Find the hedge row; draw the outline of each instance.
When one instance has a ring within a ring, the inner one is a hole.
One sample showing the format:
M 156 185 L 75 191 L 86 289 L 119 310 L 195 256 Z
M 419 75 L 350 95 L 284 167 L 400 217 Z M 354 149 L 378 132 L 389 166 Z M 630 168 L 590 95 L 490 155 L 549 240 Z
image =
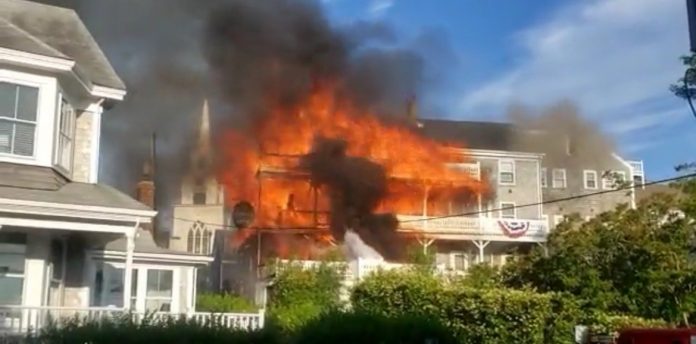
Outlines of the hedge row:
M 394 344 L 420 344 L 424 343 L 455 344 L 457 341 L 447 327 L 433 319 L 428 319 L 410 316 L 394 317 L 386 317 L 370 314 L 334 312 L 324 314 L 307 322 L 293 332 L 280 331 L 272 326 L 256 331 L 231 330 L 223 327 L 202 325 L 187 321 L 157 322 L 134 323 L 127 318 L 105 321 L 79 322 L 75 321 L 48 328 L 35 337 L 23 339 L 22 344 L 67 344 L 78 343 L 101 344 L 196 344 L 200 343 L 213 344 L 312 344 L 326 343 L 339 344 L 371 343 Z
M 356 286 L 351 296 L 351 304 L 356 311 L 391 316 L 408 314 L 436 318 L 448 326 L 458 338 L 461 343 L 527 343 L 531 344 L 554 343 L 574 343 L 574 327 L 579 324 L 602 321 L 602 316 L 585 314 L 571 296 L 552 293 L 539 293 L 532 291 L 494 288 L 488 289 L 475 289 L 465 285 L 446 283 L 433 276 L 406 271 L 389 271 L 374 274 Z M 629 321 L 621 326 L 633 325 L 654 324 L 635 318 L 625 318 Z M 606 323 L 611 317 L 604 316 L 605 323 L 600 328 L 606 329 L 617 326 Z

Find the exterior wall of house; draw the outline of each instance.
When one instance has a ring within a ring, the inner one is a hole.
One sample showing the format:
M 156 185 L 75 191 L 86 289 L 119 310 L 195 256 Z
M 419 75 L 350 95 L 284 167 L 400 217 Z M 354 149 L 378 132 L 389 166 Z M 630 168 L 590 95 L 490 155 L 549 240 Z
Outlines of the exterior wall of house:
M 540 163 L 540 159 L 505 157 L 474 156 L 475 159 L 480 162 L 483 176 L 488 176 L 489 185 L 492 189 L 493 193 L 493 197 L 489 201 L 487 205 L 488 209 L 500 209 L 503 202 L 518 205 L 537 203 L 541 201 L 541 195 L 538 181 L 539 179 Z M 509 161 L 514 163 L 515 179 L 514 183 L 503 183 L 499 180 L 500 164 L 501 161 L 505 162 Z M 516 209 L 516 217 L 523 219 L 541 219 L 540 207 L 523 207 Z M 501 217 L 500 211 L 488 213 L 488 217 Z
M 584 164 L 574 162 L 557 166 L 545 164 L 548 181 L 547 186 L 543 188 L 544 200 L 551 200 L 592 193 L 605 190 L 610 190 L 616 187 L 614 181 L 610 179 L 603 183 L 602 176 L 608 171 L 625 173 L 626 181 L 630 181 L 632 177 L 632 170 L 628 164 L 617 157 L 611 161 L 602 163 Z M 626 204 L 632 207 L 634 196 L 630 190 L 608 193 L 551 204 L 545 204 L 543 210 L 548 219 L 551 229 L 566 216 L 577 214 L 583 218 L 591 218 L 603 212 L 611 210 L 620 204 Z M 566 170 L 566 187 L 561 188 L 553 187 L 552 180 L 552 170 L 562 168 Z M 585 184 L 585 171 L 593 171 L 589 174 L 597 174 L 596 188 L 588 188 Z
M 196 224 L 196 221 L 201 221 L 201 229 L 211 231 L 210 247 L 212 248 L 215 233 L 219 228 L 215 228 L 210 224 L 225 224 L 225 213 L 223 205 L 219 204 L 217 205 L 178 205 L 174 207 L 173 215 L 174 217 L 172 229 L 170 236 L 169 248 L 176 251 L 187 252 L 188 236 L 189 231 L 199 228 Z
M 97 182 L 98 166 L 95 166 L 95 161 L 98 161 L 99 136 L 97 131 L 100 131 L 100 118 L 101 114 L 97 111 L 86 111 L 79 111 L 76 118 L 75 139 L 75 143 L 73 159 L 73 168 L 72 177 L 74 181 L 81 182 Z

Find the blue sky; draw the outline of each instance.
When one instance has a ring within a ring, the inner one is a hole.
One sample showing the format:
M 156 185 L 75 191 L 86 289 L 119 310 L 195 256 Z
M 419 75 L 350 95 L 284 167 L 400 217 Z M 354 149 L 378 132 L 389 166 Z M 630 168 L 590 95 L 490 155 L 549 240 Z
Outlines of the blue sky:
M 432 46 L 446 50 L 428 58 L 442 86 L 428 96 L 428 103 L 438 104 L 435 113 L 421 114 L 425 116 L 469 120 L 504 120 L 506 109 L 511 103 L 518 102 L 534 107 L 541 107 L 563 100 L 570 100 L 577 104 L 586 118 L 596 123 L 617 141 L 620 153 L 628 158 L 645 160 L 649 180 L 673 176 L 675 164 L 696 160 L 696 119 L 692 117 L 685 102 L 672 96 L 667 88 L 684 73 L 678 57 L 688 52 L 688 39 L 685 4 L 683 0 L 552 0 L 516 1 L 454 0 L 322 0 L 331 19 L 340 25 L 362 20 L 387 22 L 401 35 L 403 43 L 422 48 Z

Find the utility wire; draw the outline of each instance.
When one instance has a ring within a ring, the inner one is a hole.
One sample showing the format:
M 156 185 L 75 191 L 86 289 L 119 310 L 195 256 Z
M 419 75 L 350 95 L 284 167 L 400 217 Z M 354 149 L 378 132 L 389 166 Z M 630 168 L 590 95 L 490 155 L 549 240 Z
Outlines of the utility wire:
M 681 180 L 693 177 L 696 177 L 696 173 L 695 173 L 659 180 L 644 183 L 636 185 L 629 185 L 607 190 L 603 190 L 591 193 L 581 194 L 560 198 L 544 201 L 519 205 L 512 207 L 505 207 L 490 209 L 483 211 L 476 211 L 453 214 L 423 218 L 419 219 L 400 221 L 400 223 L 417 222 L 464 216 L 475 215 L 497 211 L 506 210 L 512 208 L 522 208 L 557 203 L 578 199 L 627 190 L 662 183 Z
M 537 206 L 541 205 L 558 203 L 567 201 L 629 190 L 636 188 L 642 187 L 696 177 L 696 173 L 693 173 L 684 175 L 647 182 L 635 185 L 629 185 L 616 188 L 589 193 L 581 194 L 538 202 L 519 205 L 514 206 L 515 209 Z M 514 207 L 502 207 L 492 209 L 459 213 L 439 216 L 425 217 L 417 219 L 400 221 L 400 223 L 404 223 L 421 222 L 449 218 L 476 215 L 509 209 Z M 299 227 L 298 226 L 285 228 L 279 227 L 254 227 L 248 229 L 259 230 L 304 230 L 317 229 L 317 227 Z M 194 220 L 174 217 L 175 220 L 190 222 L 197 222 L 214 227 L 229 228 L 237 229 L 235 226 L 205 222 Z

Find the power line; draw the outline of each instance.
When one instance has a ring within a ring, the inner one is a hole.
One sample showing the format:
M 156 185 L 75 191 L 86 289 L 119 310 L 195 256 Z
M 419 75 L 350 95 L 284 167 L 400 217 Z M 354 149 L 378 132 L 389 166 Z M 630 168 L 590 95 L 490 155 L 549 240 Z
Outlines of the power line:
M 400 223 L 418 222 L 448 218 L 475 215 L 497 211 L 506 210 L 512 208 L 522 208 L 557 203 L 594 196 L 633 189 L 639 187 L 643 187 L 651 185 L 674 181 L 694 177 L 696 177 L 696 173 L 695 173 L 659 180 L 644 183 L 636 185 L 632 185 L 622 186 L 617 188 L 589 193 L 576 195 L 539 202 L 525 204 L 512 207 L 505 207 L 490 209 L 483 211 L 476 211 L 461 213 L 438 216 L 424 218 L 411 220 L 400 221 Z
M 550 200 L 513 206 L 516 209 L 563 202 L 578 199 L 634 189 L 635 188 L 642 187 L 696 177 L 696 173 L 693 173 L 685 175 L 647 182 L 636 185 L 629 185 L 607 190 L 603 190 L 590 193 L 574 195 Z M 476 215 L 509 209 L 512 207 L 501 207 L 492 209 L 467 212 L 439 216 L 425 217 L 418 219 L 400 221 L 400 223 L 404 223 L 421 222 L 449 218 Z M 317 227 L 295 227 L 255 227 L 250 229 L 267 231 L 308 230 L 317 230 Z M 210 223 L 194 220 L 174 217 L 175 220 L 190 222 L 197 222 L 214 227 L 229 228 L 237 229 L 235 226 L 222 224 Z

